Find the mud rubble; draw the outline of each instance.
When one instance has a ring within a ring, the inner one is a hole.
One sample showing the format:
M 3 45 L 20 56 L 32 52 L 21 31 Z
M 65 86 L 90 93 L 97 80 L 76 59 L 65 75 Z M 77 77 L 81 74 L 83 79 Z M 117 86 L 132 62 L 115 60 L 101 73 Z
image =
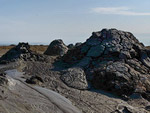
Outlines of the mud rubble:
M 13 109 L 19 110 L 24 113 L 33 112 L 38 110 L 43 112 L 48 113 L 50 106 L 48 105 L 48 101 L 50 102 L 52 106 L 56 107 L 58 109 L 52 109 L 52 112 L 56 112 L 61 113 L 67 109 L 66 106 L 63 108 L 56 106 L 52 100 L 50 100 L 42 101 L 42 106 L 40 103 L 36 103 L 37 97 L 40 96 L 39 99 L 40 101 L 42 96 L 43 99 L 47 98 L 43 92 L 37 91 L 37 86 L 41 88 L 45 88 L 47 90 L 52 90 L 58 93 L 71 101 L 69 104 L 73 108 L 72 111 L 68 111 L 71 113 L 77 112 L 90 113 L 149 113 L 150 111 L 150 66 L 150 50 L 137 40 L 132 33 L 118 30 L 116 29 L 104 29 L 101 31 L 93 32 L 91 37 L 86 40 L 86 42 L 73 46 L 72 44 L 67 47 L 62 40 L 55 40 L 50 44 L 48 48 L 44 54 L 38 54 L 31 51 L 29 44 L 25 43 L 20 43 L 0 58 L 0 63 L 4 65 L 0 65 L 0 72 L 6 72 L 6 74 L 0 74 L 0 85 L 2 92 L 1 91 L 0 96 L 5 97 L 4 94 L 6 94 L 8 98 L 6 98 L 2 101 L 0 101 L 0 109 L 3 105 L 4 109 L 2 112 L 6 111 L 10 111 L 11 107 L 9 106 L 7 109 L 7 103 L 4 104 L 4 101 L 8 101 L 12 105 L 11 100 L 15 100 L 15 98 L 22 102 L 26 103 L 20 107 L 16 101 L 15 107 Z M 19 74 L 14 74 L 17 76 L 13 77 L 14 73 L 10 76 L 7 71 L 11 69 L 16 69 L 23 74 L 20 78 Z M 22 99 L 29 100 L 35 96 L 36 100 L 32 99 L 34 103 L 31 105 L 31 101 L 26 101 L 18 99 L 22 95 L 21 90 L 26 96 Z M 12 84 L 10 85 L 12 79 L 20 83 L 17 85 L 13 86 L 17 94 L 16 95 L 12 89 Z M 44 102 L 47 107 L 43 106 Z M 13 94 L 9 96 L 11 91 Z M 36 90 L 32 90 L 36 88 Z M 29 90 L 29 94 L 27 90 Z M 32 94 L 31 92 L 35 92 Z M 29 107 L 30 105 L 33 107 Z

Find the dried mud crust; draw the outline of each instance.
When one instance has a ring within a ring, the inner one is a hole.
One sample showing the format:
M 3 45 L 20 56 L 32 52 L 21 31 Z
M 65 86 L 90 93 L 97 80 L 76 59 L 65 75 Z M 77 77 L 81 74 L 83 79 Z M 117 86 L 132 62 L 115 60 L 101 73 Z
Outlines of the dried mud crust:
M 113 112 L 120 111 L 120 112 L 126 109 L 134 113 L 142 113 L 146 112 L 149 113 L 145 110 L 146 105 L 144 106 L 139 105 L 141 104 L 135 103 L 133 104 L 137 107 L 134 108 L 131 104 L 128 104 L 128 102 L 124 101 L 120 98 L 110 93 L 104 92 L 106 91 L 94 90 L 81 90 L 69 87 L 60 79 L 61 73 L 57 71 L 53 71 L 52 69 L 53 69 L 52 67 L 48 66 L 48 64 L 39 63 L 35 63 L 33 64 L 28 62 L 27 67 L 22 71 L 26 72 L 27 76 L 28 74 L 31 76 L 36 74 L 37 75 L 43 79 L 43 83 L 39 85 L 41 85 L 41 86 L 52 90 L 64 96 L 70 100 L 71 100 L 72 103 L 84 113 L 92 113 L 90 112 L 99 113 L 109 113 Z M 119 106 L 123 106 L 121 108 L 117 107 Z M 143 100 L 147 102 L 146 100 L 142 98 Z M 131 103 L 132 100 L 130 100 L 130 103 Z M 34 66 L 35 65 L 37 66 Z
M 57 113 L 64 113 L 62 112 L 69 113 L 80 113 L 80 111 L 73 106 L 70 101 L 58 94 L 47 89 L 41 88 L 42 87 L 33 86 L 26 84 L 18 75 L 15 78 L 15 74 L 19 73 L 17 72 L 19 71 L 10 70 L 6 72 L 11 75 L 7 75 L 8 79 L 8 85 L 4 87 L 5 86 L 0 86 L 0 112 L 5 113 L 11 112 L 12 113 L 50 113 L 48 112 Z

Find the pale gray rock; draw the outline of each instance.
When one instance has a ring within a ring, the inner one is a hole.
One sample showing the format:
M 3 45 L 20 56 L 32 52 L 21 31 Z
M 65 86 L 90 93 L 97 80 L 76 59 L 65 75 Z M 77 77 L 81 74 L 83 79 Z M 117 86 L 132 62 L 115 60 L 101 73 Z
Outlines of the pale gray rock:
M 88 88 L 88 84 L 86 78 L 86 76 L 84 72 L 81 68 L 73 67 L 75 68 L 70 68 L 64 71 L 63 72 L 63 73 L 60 78 L 61 78 L 61 79 L 64 83 L 70 87 L 72 87 L 78 89 L 87 89 Z

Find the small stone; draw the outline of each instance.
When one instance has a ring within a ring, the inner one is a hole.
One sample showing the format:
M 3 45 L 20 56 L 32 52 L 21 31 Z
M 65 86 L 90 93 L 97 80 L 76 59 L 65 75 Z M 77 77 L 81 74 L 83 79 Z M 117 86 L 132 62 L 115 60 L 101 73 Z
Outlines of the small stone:
M 26 83 L 33 84 L 40 84 L 44 82 L 42 78 L 38 76 L 32 76 L 31 78 L 27 79 L 26 78 Z

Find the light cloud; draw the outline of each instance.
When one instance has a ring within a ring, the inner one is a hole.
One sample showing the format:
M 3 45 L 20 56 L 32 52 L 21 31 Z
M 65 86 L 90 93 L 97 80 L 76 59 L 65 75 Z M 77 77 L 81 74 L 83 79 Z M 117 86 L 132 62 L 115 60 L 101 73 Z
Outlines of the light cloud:
M 150 16 L 150 13 L 141 12 L 137 12 L 131 11 L 131 9 L 127 7 L 98 7 L 96 8 L 92 8 L 92 12 L 94 12 L 100 14 L 107 14 L 120 15 L 135 16 Z

